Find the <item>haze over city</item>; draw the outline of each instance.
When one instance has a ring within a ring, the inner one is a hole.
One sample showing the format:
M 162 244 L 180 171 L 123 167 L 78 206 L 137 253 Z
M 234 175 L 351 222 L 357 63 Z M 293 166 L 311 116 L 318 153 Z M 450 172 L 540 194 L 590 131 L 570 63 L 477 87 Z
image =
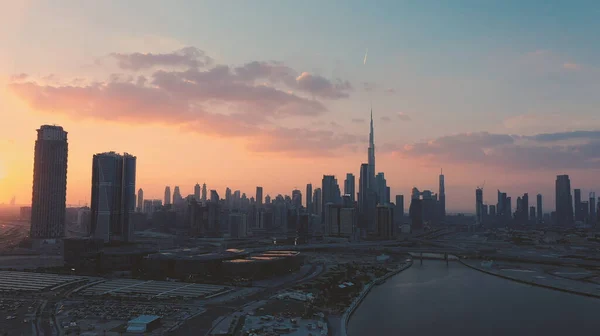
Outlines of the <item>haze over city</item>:
M 600 121 L 597 112 L 600 77 L 600 48 L 596 42 L 598 6 L 582 0 L 567 8 L 562 2 L 524 3 L 513 1 L 478 2 L 466 1 L 436 3 L 381 1 L 376 5 L 352 1 L 259 2 L 181 1 L 166 5 L 160 1 L 124 2 L 6 1 L 0 16 L 5 28 L 0 33 L 0 116 L 7 124 L 0 136 L 0 203 L 15 197 L 18 204 L 30 204 L 35 130 L 41 124 L 58 124 L 69 132 L 67 204 L 89 203 L 92 154 L 111 150 L 134 153 L 138 161 L 136 186 L 143 187 L 147 197 L 161 198 L 165 185 L 178 185 L 188 195 L 197 182 L 223 193 L 227 186 L 251 194 L 258 184 L 270 195 L 285 194 L 310 182 L 318 185 L 324 173 L 343 177 L 348 171 L 357 176 L 368 145 L 369 111 L 373 109 L 379 171 L 385 171 L 392 194 L 409 194 L 412 187 L 437 190 L 439 169 L 444 168 L 448 211 L 473 211 L 474 188 L 485 181 L 487 190 L 501 189 L 511 194 L 542 193 L 547 210 L 554 206 L 554 176 L 569 173 L 573 185 L 581 186 L 584 194 L 600 187 L 597 177 L 600 154 Z M 495 203 L 495 192 L 484 193 L 485 202 Z

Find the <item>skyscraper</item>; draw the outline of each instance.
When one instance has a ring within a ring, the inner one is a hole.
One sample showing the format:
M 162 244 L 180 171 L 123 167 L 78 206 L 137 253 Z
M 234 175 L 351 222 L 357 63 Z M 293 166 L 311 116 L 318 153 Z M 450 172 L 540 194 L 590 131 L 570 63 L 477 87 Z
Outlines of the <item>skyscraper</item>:
M 201 199 L 201 188 L 199 184 L 197 182 L 196 185 L 194 187 L 194 198 L 197 200 L 195 201 L 200 201 Z
M 113 152 L 94 154 L 92 168 L 91 215 L 91 230 L 92 236 L 105 242 L 116 241 L 128 242 L 133 240 L 133 230 L 132 215 L 134 211 L 136 168 L 136 158 L 126 153 L 122 155 Z
M 439 212 L 440 220 L 444 221 L 446 214 L 446 208 L 445 187 L 445 180 L 442 169 L 439 176 Z
M 164 196 L 164 204 L 167 205 L 171 204 L 171 191 L 169 186 L 167 186 L 165 187 Z
M 352 173 L 347 173 L 346 178 L 344 182 L 344 194 L 346 195 L 350 195 L 350 198 L 354 203 L 356 195 L 355 188 L 355 177 Z
M 263 204 L 263 189 L 261 186 L 257 186 L 256 189 L 256 199 L 258 206 L 262 206 Z
M 143 210 L 143 206 L 144 200 L 143 191 L 141 187 L 138 191 L 137 198 L 137 212 L 142 212 Z
M 581 189 L 574 189 L 574 211 L 575 221 L 583 221 L 583 213 L 581 195 Z
M 37 131 L 37 139 L 35 143 L 34 164 L 30 238 L 49 239 L 60 238 L 64 236 L 64 232 L 66 205 L 66 192 L 68 152 L 67 133 L 59 126 L 42 125 Z
M 315 210 L 314 213 L 320 216 L 322 212 L 323 208 L 322 207 L 322 190 L 321 188 L 317 188 L 314 190 L 313 201 L 314 206 Z
M 482 210 L 483 204 L 483 189 L 478 187 L 479 188 L 476 188 L 476 224 L 480 224 L 479 225 L 483 224 L 483 208 Z
M 387 198 L 386 200 L 387 180 L 386 182 L 385 176 L 383 172 L 381 172 L 376 175 L 375 179 L 376 183 L 375 190 L 376 193 L 378 198 L 377 203 L 380 204 L 384 205 L 390 202 Z
M 311 183 L 308 183 L 306 187 L 306 197 L 305 195 L 306 201 L 306 208 L 308 213 L 314 213 L 313 205 L 312 200 L 313 196 L 312 185 Z
M 228 187 L 227 186 L 225 193 L 225 203 L 227 208 L 232 209 L 233 207 L 233 202 L 231 189 Z
M 555 193 L 556 193 L 555 201 L 556 205 L 556 223 L 560 226 L 570 226 L 573 222 L 573 207 L 571 191 L 570 180 L 568 175 L 558 175 L 556 179 Z
M 375 154 L 374 135 L 373 114 L 371 108 L 370 125 L 369 141 L 368 154 L 368 187 L 374 191 L 376 187 L 375 176 Z
M 536 209 L 537 213 L 537 219 L 536 217 L 537 223 L 542 223 L 543 219 L 542 197 L 542 195 L 541 194 L 537 194 L 537 205 Z
M 594 192 L 590 192 L 589 195 L 589 211 L 590 223 L 593 225 L 595 225 L 597 213 L 596 210 L 596 199 L 595 194 Z
M 369 179 L 369 166 L 367 163 L 363 163 L 360 168 L 359 183 L 358 204 L 359 212 L 359 216 L 358 227 L 364 229 L 368 228 L 368 220 L 367 216 L 368 210 L 368 203 Z
M 178 205 L 182 203 L 183 202 L 183 198 L 181 194 L 179 186 L 175 186 L 174 188 L 173 195 L 173 205 Z
M 403 224 L 404 208 L 404 196 L 402 195 L 396 195 L 395 198 L 395 208 L 394 212 L 395 214 L 395 218 L 394 216 L 397 225 Z
M 202 186 L 201 194 L 201 198 L 203 202 L 206 202 L 207 200 L 207 187 L 205 182 Z
M 337 203 L 336 196 L 336 191 L 337 181 L 334 175 L 324 175 L 322 181 L 322 195 L 321 208 L 321 212 L 322 222 L 325 218 L 324 210 L 327 203 Z
M 302 205 L 302 195 L 300 190 L 296 189 L 295 188 L 292 192 L 292 204 L 296 209 L 300 209 Z

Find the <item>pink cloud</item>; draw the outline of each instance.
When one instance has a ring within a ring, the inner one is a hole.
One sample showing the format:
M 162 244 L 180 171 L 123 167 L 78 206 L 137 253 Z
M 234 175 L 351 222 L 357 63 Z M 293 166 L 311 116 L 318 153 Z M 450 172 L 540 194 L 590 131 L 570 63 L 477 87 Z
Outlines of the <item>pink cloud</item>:
M 159 124 L 175 126 L 185 131 L 224 137 L 243 137 L 248 139 L 249 149 L 264 152 L 319 154 L 334 155 L 336 151 L 360 141 L 357 136 L 338 132 L 298 128 L 290 128 L 279 125 L 278 121 L 291 117 L 313 117 L 325 114 L 328 110 L 322 99 L 338 99 L 347 97 L 351 86 L 347 81 L 337 80 L 333 82 L 325 78 L 304 72 L 297 76 L 298 72 L 278 62 L 252 62 L 233 68 L 226 65 L 216 65 L 200 70 L 191 56 L 197 57 L 200 53 L 195 49 L 187 53 L 179 51 L 173 54 L 118 54 L 126 69 L 143 69 L 158 65 L 186 66 L 185 70 L 157 70 L 148 77 L 125 74 L 113 74 L 105 81 L 71 84 L 43 84 L 33 81 L 19 81 L 15 79 L 8 85 L 9 89 L 36 110 L 48 113 L 59 113 L 73 117 L 134 124 Z M 213 111 L 229 111 L 225 113 L 217 113 Z M 320 145 L 321 151 L 316 150 Z

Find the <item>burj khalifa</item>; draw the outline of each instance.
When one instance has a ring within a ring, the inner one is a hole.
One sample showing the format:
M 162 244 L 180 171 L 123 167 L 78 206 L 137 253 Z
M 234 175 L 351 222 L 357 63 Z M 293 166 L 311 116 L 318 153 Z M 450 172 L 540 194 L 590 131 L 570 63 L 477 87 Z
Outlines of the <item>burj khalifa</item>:
M 368 188 L 371 190 L 376 190 L 375 179 L 375 152 L 374 137 L 373 114 L 371 108 L 370 125 L 369 143 L 368 152 Z

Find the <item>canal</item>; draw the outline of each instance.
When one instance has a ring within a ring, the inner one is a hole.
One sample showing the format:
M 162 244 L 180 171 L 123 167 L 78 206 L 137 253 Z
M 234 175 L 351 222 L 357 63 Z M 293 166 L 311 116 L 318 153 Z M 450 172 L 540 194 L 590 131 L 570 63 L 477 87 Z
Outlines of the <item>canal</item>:
M 479 272 L 468 268 L 457 262 L 452 262 L 447 265 L 444 261 L 425 260 L 422 266 L 416 259 L 412 267 L 387 280 L 384 284 L 374 287 L 355 312 L 348 323 L 348 336 L 376 335 L 381 336 L 414 335 L 561 335 L 598 335 L 600 331 L 600 300 L 517 283 Z

